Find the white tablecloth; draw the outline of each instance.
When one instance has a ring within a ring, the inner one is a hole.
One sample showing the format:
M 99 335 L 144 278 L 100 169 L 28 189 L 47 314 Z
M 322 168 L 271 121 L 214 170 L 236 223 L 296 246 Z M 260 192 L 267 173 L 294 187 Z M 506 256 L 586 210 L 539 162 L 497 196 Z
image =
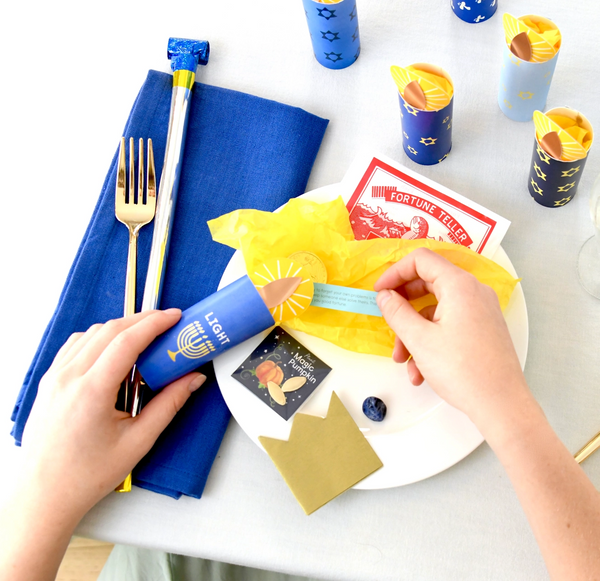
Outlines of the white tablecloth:
M 0 448 L 5 476 L 20 457 L 9 436 L 9 415 L 21 382 L 52 311 L 88 221 L 132 103 L 150 67 L 167 72 L 166 45 L 169 35 L 210 40 L 210 64 L 198 72 L 198 80 L 295 105 L 331 120 L 307 189 L 339 182 L 360 147 L 372 147 L 513 221 L 503 245 L 521 278 L 529 313 L 530 343 L 525 376 L 558 435 L 573 453 L 600 429 L 600 356 L 600 300 L 588 296 L 577 281 L 576 264 L 579 247 L 593 232 L 588 209 L 589 188 L 600 171 L 599 145 L 593 146 L 575 199 L 560 209 L 548 209 L 533 202 L 526 188 L 534 135 L 533 123 L 510 122 L 496 104 L 503 38 L 501 13 L 545 15 L 560 25 L 564 39 L 546 108 L 565 105 L 581 110 L 599 130 L 600 63 L 597 57 L 600 9 L 595 2 L 502 0 L 494 18 L 477 25 L 465 24 L 452 13 L 448 0 L 357 0 L 363 53 L 355 64 L 341 71 L 326 70 L 314 60 L 301 2 L 174 0 L 167 2 L 129 0 L 92 3 L 32 1 L 5 8 L 0 37 L 6 66 L 0 108 L 3 143 L 2 304 L 4 308 L 1 357 L 4 379 L 0 397 Z M 268 457 L 231 421 L 201 501 L 185 498 L 178 501 L 138 489 L 127 495 L 111 495 L 83 519 L 78 534 L 264 568 L 333 579 L 535 580 L 547 578 L 540 553 L 505 473 L 486 443 L 448 471 L 413 485 L 378 491 L 350 491 L 309 517 L 304 515 Z M 388 67 L 428 61 L 447 69 L 455 83 L 453 151 L 442 164 L 418 167 L 403 154 L 397 95 Z M 595 485 L 600 486 L 600 453 L 583 463 Z M 7 496 L 8 478 L 1 491 Z

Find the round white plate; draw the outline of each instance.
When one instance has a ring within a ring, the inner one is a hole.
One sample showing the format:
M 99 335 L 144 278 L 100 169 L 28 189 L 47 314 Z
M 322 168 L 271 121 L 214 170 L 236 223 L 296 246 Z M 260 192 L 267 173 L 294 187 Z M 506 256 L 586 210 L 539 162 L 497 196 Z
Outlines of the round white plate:
M 330 374 L 298 412 L 325 417 L 332 390 L 336 392 L 383 463 L 383 467 L 356 485 L 356 489 L 374 489 L 394 487 L 411 483 L 430 477 L 450 467 L 471 453 L 484 439 L 468 417 L 439 398 L 427 384 L 415 387 L 407 379 L 405 364 L 398 364 L 387 358 L 350 352 L 323 340 L 294 330 L 289 330 L 293 336 L 332 368 Z M 214 362 L 217 378 L 222 394 L 234 417 L 245 432 L 262 449 L 258 436 L 266 436 L 288 440 L 293 418 L 284 420 L 235 379 L 231 375 L 269 332 L 265 331 L 219 356 Z M 525 301 L 521 285 L 517 284 L 507 308 L 504 313 L 521 365 L 525 365 L 528 343 L 528 321 Z M 388 412 L 384 421 L 378 424 L 367 419 L 362 412 L 362 403 L 367 396 L 378 396 L 386 403 Z M 219 289 L 246 274 L 242 254 L 237 250 L 224 272 Z M 304 194 L 304 198 L 322 202 L 331 200 L 339 195 L 338 185 L 332 185 Z M 493 259 L 516 277 L 516 272 L 503 249 L 499 248 Z

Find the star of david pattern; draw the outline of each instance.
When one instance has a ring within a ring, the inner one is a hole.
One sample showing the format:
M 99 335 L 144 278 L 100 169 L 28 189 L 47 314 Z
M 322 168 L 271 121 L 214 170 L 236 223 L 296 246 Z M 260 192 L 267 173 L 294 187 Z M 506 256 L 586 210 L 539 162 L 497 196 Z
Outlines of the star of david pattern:
M 317 4 L 312 0 L 303 0 L 303 2 L 315 57 L 320 64 L 331 69 L 342 69 L 356 61 L 360 54 L 360 41 L 356 0 L 343 0 L 333 5 L 328 6 L 321 4 Z
M 498 89 L 498 102 L 501 109 L 508 118 L 517 121 L 531 121 L 534 110 L 544 110 L 554 69 L 556 65 L 556 57 L 542 63 L 533 63 L 522 60 L 515 56 L 504 44 L 503 49 L 503 61 Z
M 439 163 L 447 157 L 452 147 L 451 135 L 453 100 L 441 110 L 435 111 L 427 111 L 418 109 L 410 105 L 403 99 L 402 95 L 398 94 L 399 99 L 402 130 L 402 141 L 404 150 L 407 156 L 413 161 L 423 165 L 431 165 Z
M 535 139 L 529 176 L 528 190 L 533 199 L 542 205 L 553 208 L 562 207 L 572 200 L 574 196 L 581 177 L 586 158 L 570 162 L 556 160 L 547 154 Z
M 332 18 L 335 18 L 336 16 L 335 14 L 336 10 L 331 10 L 328 8 L 317 8 L 317 11 L 319 16 L 328 20 Z
M 321 30 L 322 38 L 331 42 L 335 40 L 339 40 L 339 33 L 330 31 L 329 30 L 325 32 L 322 32 Z

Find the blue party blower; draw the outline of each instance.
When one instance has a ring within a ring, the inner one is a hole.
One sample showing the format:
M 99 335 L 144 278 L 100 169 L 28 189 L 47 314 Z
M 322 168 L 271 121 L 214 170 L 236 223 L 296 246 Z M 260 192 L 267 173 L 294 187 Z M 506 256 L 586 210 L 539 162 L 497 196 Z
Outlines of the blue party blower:
M 227 350 L 274 325 L 275 321 L 270 311 L 289 298 L 301 282 L 301 277 L 291 277 L 279 279 L 257 289 L 251 279 L 246 275 L 184 311 L 180 320 L 176 325 L 160 336 L 141 354 L 137 362 L 137 367 L 146 384 L 153 390 L 158 390 L 216 357 Z

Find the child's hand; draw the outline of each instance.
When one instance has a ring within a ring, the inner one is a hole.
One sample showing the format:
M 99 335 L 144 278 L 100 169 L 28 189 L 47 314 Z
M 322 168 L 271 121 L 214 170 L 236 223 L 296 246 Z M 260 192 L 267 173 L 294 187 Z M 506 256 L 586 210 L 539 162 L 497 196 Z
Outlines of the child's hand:
M 510 397 L 510 386 L 517 390 L 527 389 L 518 359 L 495 293 L 491 288 L 481 283 L 474 277 L 432 251 L 422 248 L 414 251 L 387 270 L 373 287 L 379 292 L 378 303 L 386 320 L 397 336 L 393 357 L 396 362 L 405 362 L 412 355 L 407 367 L 410 381 L 417 386 L 425 379 L 440 396 L 472 417 L 490 407 L 496 396 Z M 435 294 L 439 305 L 427 307 L 418 314 L 407 301 L 424 296 L 429 293 Z
M 141 313 L 91 327 L 87 332 L 72 335 L 57 355 L 52 365 L 40 383 L 38 394 L 23 436 L 22 446 L 25 457 L 25 467 L 31 484 L 39 483 L 48 502 L 64 502 L 65 508 L 73 512 L 73 518 L 80 519 L 92 506 L 116 487 L 150 449 L 159 435 L 182 407 L 191 393 L 204 382 L 205 377 L 198 373 L 188 374 L 162 390 L 142 411 L 136 418 L 114 409 L 120 385 L 140 354 L 154 338 L 168 329 L 180 319 L 181 311 L 177 309 Z

